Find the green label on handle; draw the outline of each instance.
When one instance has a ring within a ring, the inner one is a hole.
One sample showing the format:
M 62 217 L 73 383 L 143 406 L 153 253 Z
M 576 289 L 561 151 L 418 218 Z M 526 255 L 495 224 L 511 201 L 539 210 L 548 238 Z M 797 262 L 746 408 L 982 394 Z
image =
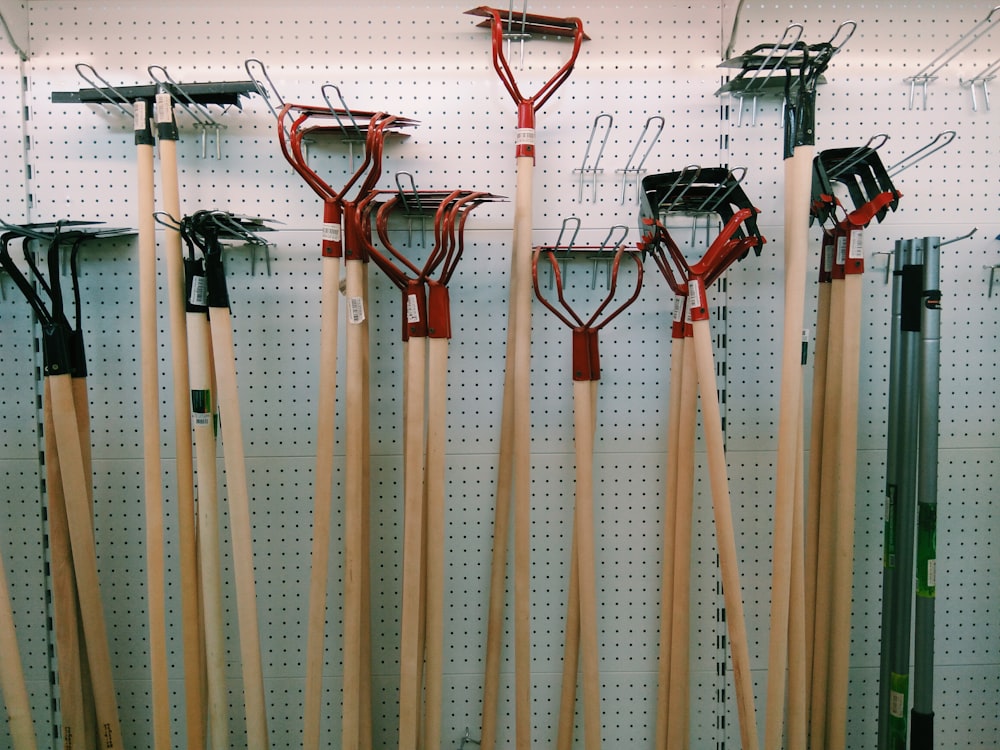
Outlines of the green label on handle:
M 909 678 L 908 674 L 892 673 L 890 677 L 890 714 L 888 730 L 889 740 L 889 747 L 895 750 L 905 750 L 907 737 L 907 719 L 908 685 Z
M 932 598 L 936 596 L 936 505 L 921 503 L 918 507 L 917 558 L 916 578 L 917 582 L 917 596 Z

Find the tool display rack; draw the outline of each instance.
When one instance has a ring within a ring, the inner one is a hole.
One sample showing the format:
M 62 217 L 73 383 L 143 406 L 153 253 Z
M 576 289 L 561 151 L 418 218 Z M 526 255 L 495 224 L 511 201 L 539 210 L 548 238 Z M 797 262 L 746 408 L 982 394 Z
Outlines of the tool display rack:
M 644 166 L 652 172 L 723 163 L 749 168 L 744 186 L 760 208 L 765 252 L 734 267 L 715 293 L 713 312 L 733 501 L 760 716 L 766 676 L 773 476 L 781 318 L 781 99 L 761 97 L 753 125 L 747 106 L 738 124 L 735 100 L 714 95 L 727 72 L 717 67 L 732 34 L 735 52 L 778 39 L 789 22 L 803 22 L 807 39 L 827 40 L 844 20 L 858 21 L 858 32 L 832 63 L 817 99 L 817 149 L 859 145 L 881 131 L 892 136 L 881 152 L 889 164 L 953 129 L 955 142 L 900 177 L 901 210 L 867 232 L 848 740 L 852 748 L 873 747 L 876 721 L 890 284 L 884 268 L 896 237 L 975 235 L 943 252 L 936 730 L 941 747 L 988 748 L 1000 743 L 1000 383 L 997 340 L 1000 289 L 989 290 L 990 267 L 999 263 L 1000 109 L 975 108 L 962 83 L 997 57 L 1000 31 L 963 53 L 929 85 L 927 107 L 909 106 L 907 76 L 991 10 L 985 2 L 745 3 L 736 19 L 736 2 L 580 2 L 531 2 L 532 12 L 581 16 L 589 36 L 571 78 L 539 115 L 534 218 L 536 243 L 553 242 L 564 217 L 574 215 L 600 237 L 614 224 L 637 225 L 633 195 L 619 202 L 621 170 L 648 116 L 663 115 L 666 126 Z M 115 84 L 146 83 L 148 65 L 162 65 L 181 81 L 245 79 L 244 59 L 260 58 L 287 101 L 316 102 L 321 84 L 335 82 L 353 107 L 394 111 L 421 121 L 408 140 L 387 147 L 382 188 L 399 169 L 412 172 L 419 186 L 512 192 L 512 108 L 491 67 L 488 37 L 455 2 L 176 2 L 28 0 L 1 4 L 25 60 L 8 44 L 0 53 L 0 187 L 4 222 L 86 218 L 126 227 L 136 225 L 131 122 L 107 107 L 51 104 L 51 93 L 81 88 L 74 64 L 88 62 Z M 292 749 L 299 743 L 310 528 L 319 287 L 319 202 L 283 161 L 273 119 L 258 96 L 222 116 L 221 157 L 201 155 L 200 134 L 179 114 L 182 207 L 226 209 L 281 221 L 271 239 L 271 276 L 238 250 L 228 260 L 253 515 L 258 598 L 272 746 Z M 638 305 L 607 331 L 595 470 L 604 737 L 611 747 L 649 747 L 653 730 L 671 292 L 650 273 Z M 444 739 L 448 748 L 478 734 L 505 330 L 507 257 L 512 205 L 499 203 L 479 209 L 468 225 L 468 248 L 452 286 L 455 333 L 450 356 Z M 121 238 L 89 250 L 82 264 L 84 323 L 89 335 L 98 555 L 126 745 L 150 746 L 135 243 Z M 51 738 L 55 707 L 42 497 L 38 330 L 9 281 L 0 278 L 6 292 L 0 303 L 0 530 L 38 735 Z M 573 460 L 568 353 L 558 322 L 538 314 L 533 330 L 533 732 L 541 744 L 554 738 L 571 524 Z M 395 739 L 400 567 L 400 400 L 395 288 L 378 278 L 372 290 L 374 632 L 377 747 L 390 747 Z M 692 748 L 738 747 L 735 711 L 724 673 L 723 622 L 703 453 L 699 455 L 693 571 Z M 329 747 L 339 738 L 339 557 L 335 539 L 325 683 Z M 167 556 L 174 737 L 184 737 L 177 559 Z M 615 117 L 593 200 L 578 200 L 578 168 L 596 114 Z M 527 42 L 520 77 L 545 79 L 552 60 L 545 43 Z M 336 176 L 348 168 L 345 149 L 316 143 L 309 155 L 317 169 Z M 505 671 L 501 739 L 512 747 L 512 673 Z M 176 538 L 176 518 L 170 505 L 172 439 L 164 433 L 168 540 Z M 236 645 L 231 651 L 234 738 L 242 731 Z M 169 357 L 161 342 L 161 392 L 170 393 Z

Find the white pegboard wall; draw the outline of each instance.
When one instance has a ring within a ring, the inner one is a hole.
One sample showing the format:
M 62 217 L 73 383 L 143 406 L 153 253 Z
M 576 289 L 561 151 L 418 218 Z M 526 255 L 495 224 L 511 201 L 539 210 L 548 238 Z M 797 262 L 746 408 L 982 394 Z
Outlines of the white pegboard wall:
M 28 64 L 32 219 L 91 217 L 116 225 L 135 225 L 134 149 L 129 119 L 105 108 L 50 104 L 50 94 L 83 87 L 72 66 L 87 61 L 115 85 L 147 82 L 147 65 L 164 65 L 177 80 L 243 80 L 245 57 L 260 57 L 286 100 L 316 104 L 322 83 L 337 83 L 352 107 L 391 111 L 421 121 L 409 137 L 389 143 L 380 188 L 391 188 L 395 170 L 410 170 L 421 188 L 464 187 L 512 196 L 515 107 L 490 66 L 488 35 L 458 6 L 378 1 L 354 7 L 299 5 L 280 9 L 262 1 L 214 3 L 29 2 L 32 57 Z M 982 3 L 851 3 L 831 5 L 745 3 L 734 49 L 777 40 L 788 21 L 805 22 L 807 41 L 825 40 L 848 17 L 859 21 L 857 34 L 833 62 L 818 96 L 817 148 L 861 144 L 877 132 L 890 132 L 883 156 L 890 164 L 950 128 L 959 134 L 950 148 L 900 176 L 901 210 L 870 231 L 869 251 L 890 249 L 895 238 L 928 235 L 959 236 L 978 224 L 977 238 L 946 248 L 943 273 L 942 507 L 939 548 L 955 581 L 939 594 L 941 687 L 940 733 L 956 745 L 976 747 L 996 725 L 995 676 L 997 672 L 995 513 L 997 465 L 996 296 L 987 298 L 988 265 L 1000 261 L 996 207 L 996 112 L 975 111 L 957 80 L 997 50 L 986 40 L 930 86 L 928 110 L 908 109 L 905 78 L 989 10 Z M 539 112 L 534 241 L 552 242 L 564 217 L 575 214 L 598 240 L 611 224 L 624 223 L 635 237 L 635 205 L 620 199 L 622 169 L 647 118 L 662 114 L 666 127 L 644 166 L 666 172 L 691 164 L 747 166 L 746 191 L 762 210 L 763 254 L 738 264 L 727 277 L 724 322 L 715 321 L 728 427 L 727 442 L 758 707 L 763 718 L 770 570 L 769 554 L 782 292 L 780 212 L 783 198 L 779 106 L 761 99 L 755 125 L 736 125 L 733 102 L 713 96 L 724 73 L 716 68 L 736 4 L 635 2 L 612 8 L 589 1 L 531 4 L 534 12 L 581 16 L 590 37 L 569 80 Z M 318 332 L 320 201 L 282 159 L 273 120 L 258 96 L 222 116 L 222 158 L 205 157 L 189 117 L 179 113 L 182 209 L 225 208 L 284 221 L 271 238 L 272 276 L 242 248 L 226 252 L 247 456 L 270 725 L 274 747 L 296 747 L 300 726 Z M 653 729 L 671 292 L 651 267 L 639 302 L 603 332 L 596 479 L 605 742 L 646 744 Z M 467 249 L 451 287 L 455 334 L 450 347 L 445 743 L 456 748 L 467 726 L 478 736 L 494 480 L 502 383 L 512 201 L 478 207 L 469 222 Z M 89 337 L 101 568 L 126 731 L 135 747 L 147 746 L 149 709 L 138 397 L 134 243 L 120 239 L 95 249 L 83 262 L 85 324 Z M 534 483 L 533 578 L 534 740 L 547 743 L 554 735 L 565 608 L 573 474 L 569 331 L 536 304 L 532 358 Z M 399 292 L 373 269 L 371 290 L 373 431 L 373 638 L 376 661 L 376 743 L 395 742 L 401 533 Z M 850 732 L 852 748 L 870 746 L 875 723 L 865 718 L 876 694 L 888 299 L 879 257 L 866 274 Z M 723 717 L 716 695 L 732 696 L 731 684 L 718 676 L 719 603 L 708 483 L 698 481 L 694 574 L 692 747 L 737 746 L 735 716 Z M 18 458 L 16 472 L 32 471 L 38 435 L 20 416 L 34 400 L 31 319 L 10 295 L 0 306 L 0 358 L 5 376 L 0 392 L 4 455 Z M 339 517 L 335 518 L 325 681 L 325 743 L 334 748 L 339 738 L 341 549 Z M 594 117 L 603 111 L 615 116 L 594 201 L 578 199 L 577 174 Z M 176 557 L 168 559 L 174 738 L 183 738 Z M 565 43 L 530 43 L 517 79 L 528 91 L 559 66 Z M 314 142 L 309 161 L 335 185 L 352 169 L 342 145 Z M 236 634 L 231 626 L 229 671 L 234 741 L 243 733 Z M 1 122 L 9 190 L 21 165 L 19 119 Z M 160 378 L 163 410 L 171 393 L 166 321 L 161 325 Z M 512 663 L 505 660 L 501 714 L 512 727 Z M 335 452 L 337 497 L 345 436 L 339 409 Z M 174 440 L 164 427 L 163 444 L 169 494 Z M 168 541 L 176 536 L 176 515 L 168 503 Z M 578 292 L 586 291 L 590 269 L 581 267 Z M 232 589 L 226 524 L 226 587 Z

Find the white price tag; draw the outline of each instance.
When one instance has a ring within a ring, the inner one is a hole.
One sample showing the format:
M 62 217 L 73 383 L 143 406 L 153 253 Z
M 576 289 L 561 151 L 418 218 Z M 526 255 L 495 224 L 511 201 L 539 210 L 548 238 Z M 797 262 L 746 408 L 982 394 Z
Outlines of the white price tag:
M 146 129 L 148 116 L 147 111 L 147 104 L 145 100 L 139 100 L 134 103 L 134 131 L 141 131 Z
M 853 260 L 859 260 L 863 259 L 863 232 L 860 230 L 852 230 L 850 234 L 850 242 L 848 248 L 848 257 Z
M 324 241 L 339 242 L 341 239 L 341 228 L 340 224 L 326 223 L 323 225 L 322 238 Z
M 357 296 L 348 298 L 348 315 L 349 321 L 353 324 L 361 324 L 365 319 L 364 301 L 362 297 Z
M 213 414 L 199 413 L 192 413 L 192 421 L 195 426 L 208 426 L 212 424 L 213 418 Z
M 905 706 L 904 696 L 902 693 L 895 691 L 890 691 L 890 713 L 893 717 L 900 718 L 904 716 Z
M 684 302 L 682 298 L 676 295 L 674 302 L 674 306 L 673 321 L 677 323 L 682 322 L 685 308 Z
M 172 121 L 172 99 L 170 93 L 158 93 L 155 97 L 155 119 L 158 124 L 168 123 Z
M 407 296 L 406 308 L 407 323 L 420 323 L 420 313 L 416 295 L 411 294 Z
M 189 300 L 191 305 L 202 307 L 207 306 L 207 286 L 206 277 L 202 276 L 195 276 L 192 280 L 192 285 Z
M 536 140 L 536 132 L 534 128 L 517 128 L 515 135 L 515 145 L 534 145 Z
M 931 588 L 936 588 L 936 559 L 931 559 L 927 561 L 927 585 Z
M 847 254 L 847 236 L 838 236 L 836 240 L 836 265 L 840 265 L 842 266 L 846 264 Z
M 701 302 L 700 283 L 698 280 L 693 279 L 688 281 L 688 309 L 690 310 L 697 307 L 700 307 Z

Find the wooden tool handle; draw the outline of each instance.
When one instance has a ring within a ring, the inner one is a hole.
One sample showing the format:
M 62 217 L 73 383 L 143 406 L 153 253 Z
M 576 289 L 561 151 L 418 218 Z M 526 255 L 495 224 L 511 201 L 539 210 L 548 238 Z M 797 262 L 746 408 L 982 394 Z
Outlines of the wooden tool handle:
M 360 747 L 361 701 L 360 691 L 349 686 L 360 686 L 363 668 L 362 641 L 363 584 L 364 552 L 363 538 L 364 531 L 363 516 L 366 476 L 365 442 L 364 364 L 367 354 L 360 316 L 349 318 L 346 324 L 345 424 L 344 551 L 344 688 L 342 698 L 342 746 L 344 750 L 356 750 Z M 349 305 L 361 303 L 362 315 L 366 317 L 362 262 L 358 260 L 346 261 L 346 293 Z
M 12 750 L 36 750 L 37 746 L 31 714 L 29 697 L 17 640 L 9 587 L 2 554 L 0 554 L 0 653 L 4 654 L 0 662 L 0 689 L 6 706 Z
M 216 424 L 211 337 L 208 316 L 202 311 L 187 314 L 188 351 L 192 402 L 198 393 L 204 410 L 193 417 L 193 429 L 197 466 L 199 567 L 200 573 L 206 669 L 206 692 L 211 748 L 226 747 L 228 743 L 228 690 L 226 682 L 226 655 L 219 527 Z
M 405 377 L 404 460 L 404 487 L 403 574 L 400 634 L 400 707 L 399 748 L 414 750 L 418 747 L 421 695 L 420 673 L 422 658 L 420 636 L 423 582 L 424 467 L 425 423 L 426 340 L 422 337 L 412 337 L 406 342 L 407 360 Z
M 802 427 L 801 396 L 802 389 L 801 340 L 804 317 L 804 300 L 808 246 L 809 204 L 813 148 L 808 146 L 795 147 L 793 158 L 785 159 L 784 314 L 777 445 L 772 570 L 767 700 L 764 747 L 779 748 L 783 738 L 789 619 L 792 536 L 794 505 L 801 493 L 795 488 L 798 439 Z
M 721 573 L 741 739 L 743 750 L 755 750 L 759 747 L 747 637 L 738 567 L 738 558 L 733 525 L 723 438 L 712 349 L 710 325 L 708 319 L 693 322 L 694 341 L 706 447 L 712 493 L 716 535 Z
M 122 747 L 120 726 L 96 561 L 96 550 L 90 509 L 85 488 L 86 477 L 80 445 L 71 379 L 69 375 L 49 376 L 52 402 L 52 416 L 61 470 L 76 582 L 79 600 L 88 604 L 80 608 L 97 717 L 99 734 L 103 747 L 109 750 Z
M 515 202 L 513 255 L 517 268 L 513 278 L 516 312 L 514 321 L 515 329 L 513 393 L 513 433 L 514 571 L 515 691 L 515 742 L 519 750 L 529 750 L 531 743 L 531 708 L 530 593 L 531 589 L 530 558 L 531 545 L 530 528 L 531 495 L 530 396 L 531 302 L 532 296 L 531 273 L 531 215 L 533 188 L 533 157 L 518 157 Z
M 671 646 L 671 637 L 674 581 L 674 532 L 676 527 L 677 467 L 678 463 L 677 446 L 680 417 L 681 376 L 684 345 L 684 338 L 673 338 L 671 346 L 669 395 L 668 403 L 666 473 L 664 497 L 663 548 L 661 582 L 660 623 L 655 733 L 654 748 L 662 750 L 666 749 L 669 709 Z
M 231 318 L 228 308 L 212 307 L 210 313 L 214 366 L 219 396 L 220 416 L 233 553 L 233 565 L 236 594 L 248 750 L 266 750 L 269 746 L 257 606 L 252 544 L 252 529 L 237 382 Z
M 695 471 L 695 450 L 697 418 L 698 377 L 693 339 L 685 338 L 682 354 L 680 408 L 678 432 L 677 495 L 677 509 L 674 532 L 673 605 L 672 609 L 670 678 L 671 688 L 669 696 L 667 746 L 668 750 L 687 750 L 690 746 L 690 608 L 692 531 Z
M 52 419 L 51 382 L 46 378 L 43 385 L 43 431 L 45 446 L 45 457 L 48 533 L 51 565 L 52 595 L 62 737 L 86 739 L 89 722 L 85 718 L 84 690 L 90 690 L 89 684 L 85 684 L 82 670 L 85 657 L 80 637 L 79 606 L 74 575 L 70 540 L 54 424 Z
M 426 458 L 426 592 L 425 696 L 424 748 L 441 747 L 444 614 L 445 533 L 446 465 L 445 461 L 446 443 L 447 408 L 448 338 L 429 338 L 427 411 L 428 415 Z
M 844 343 L 844 329 L 834 321 L 843 320 L 844 298 L 843 280 L 834 280 L 830 285 L 830 325 L 828 339 L 823 434 L 818 506 L 812 511 L 817 515 L 818 530 L 815 575 L 815 601 L 813 609 L 813 631 L 806 636 L 811 639 L 810 736 L 810 745 L 820 750 L 825 747 L 827 720 L 827 685 L 829 670 L 829 657 L 831 617 L 833 603 L 831 596 L 835 538 L 834 530 L 835 506 L 840 478 L 837 462 L 837 448 L 843 415 L 841 365 Z
M 339 263 L 336 257 L 322 257 L 322 273 L 321 325 L 319 351 L 319 379 L 317 401 L 316 457 L 314 472 L 313 538 L 312 542 L 307 639 L 306 644 L 306 676 L 303 700 L 303 750 L 319 750 L 322 724 L 323 673 L 325 664 L 326 599 L 329 576 L 329 550 L 331 539 L 333 464 L 335 437 L 337 346 L 339 315 Z
M 178 229 L 168 226 L 164 232 L 164 254 L 167 282 L 168 313 L 171 349 L 172 395 L 174 423 L 180 575 L 183 582 L 181 598 L 184 672 L 185 676 L 186 736 L 187 750 L 201 750 L 204 746 L 204 687 L 202 681 L 204 645 L 201 638 L 201 596 L 198 586 L 197 544 L 195 518 L 193 449 L 189 403 L 190 391 L 187 349 L 185 283 L 183 264 L 182 240 Z M 177 219 L 181 218 L 178 178 L 177 141 L 161 138 L 159 142 L 160 161 L 162 166 L 161 190 L 165 213 Z
M 832 595 L 828 687 L 827 749 L 842 750 L 846 747 L 847 712 L 851 635 L 851 614 L 854 544 L 854 521 L 857 456 L 858 381 L 860 362 L 862 295 L 862 275 L 848 273 L 844 280 L 844 340 L 840 359 L 841 401 L 841 419 L 837 448 L 837 464 L 840 475 L 835 503 L 834 564 L 831 591 Z

